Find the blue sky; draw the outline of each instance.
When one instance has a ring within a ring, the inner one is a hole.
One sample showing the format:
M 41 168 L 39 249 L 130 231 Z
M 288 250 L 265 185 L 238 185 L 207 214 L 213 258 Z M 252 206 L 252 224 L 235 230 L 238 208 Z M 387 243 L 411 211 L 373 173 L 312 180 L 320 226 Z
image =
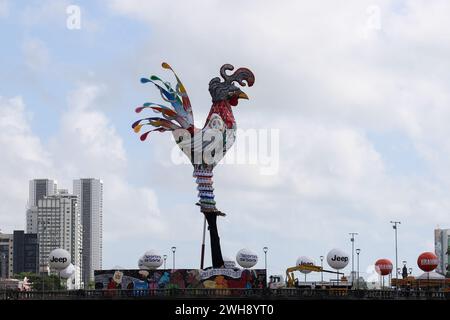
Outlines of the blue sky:
M 202 219 L 195 206 L 196 196 L 191 167 L 171 162 L 173 142 L 168 134 L 155 135 L 142 144 L 129 126 L 138 118 L 133 109 L 146 101 L 162 102 L 153 87 L 139 83 L 140 78 L 154 73 L 170 79 L 171 75 L 160 67 L 162 60 L 171 63 L 186 86 L 193 105 L 194 116 L 200 127 L 208 112 L 211 101 L 206 86 L 224 62 L 249 67 L 256 75 L 255 86 L 246 90 L 251 99 L 234 109 L 239 128 L 260 130 L 277 129 L 280 133 L 280 170 L 273 176 L 260 175 L 260 165 L 225 164 L 217 167 L 215 183 L 218 201 L 228 215 L 220 224 L 224 255 L 233 256 L 241 247 L 249 247 L 262 256 L 262 246 L 269 246 L 269 272 L 282 274 L 299 256 L 306 255 L 316 259 L 335 246 L 350 252 L 349 232 L 360 232 L 356 242 L 362 247 L 361 264 L 366 271 L 379 258 L 393 258 L 393 233 L 389 220 L 402 220 L 400 243 L 401 260 L 414 261 L 420 252 L 433 249 L 433 227 L 448 227 L 450 171 L 448 167 L 450 148 L 446 119 L 450 116 L 448 85 L 449 26 L 445 13 L 449 9 L 446 1 L 348 1 L 344 6 L 321 0 L 317 4 L 289 1 L 281 8 L 271 1 L 242 3 L 238 12 L 218 1 L 169 4 L 163 1 L 0 1 L 0 38 L 2 42 L 0 65 L 0 144 L 5 158 L 0 168 L 0 177 L 9 187 L 0 193 L 0 229 L 9 231 L 24 227 L 28 179 L 40 177 L 57 178 L 62 188 L 71 188 L 71 179 L 89 176 L 103 179 L 105 184 L 104 242 L 104 266 L 134 267 L 140 254 L 152 248 L 166 253 L 173 244 L 179 248 L 179 263 L 190 268 L 198 264 Z M 65 10 L 70 3 L 81 7 L 81 30 L 67 30 Z M 370 6 L 376 6 L 380 16 L 374 16 Z M 373 19 L 380 22 L 374 29 Z

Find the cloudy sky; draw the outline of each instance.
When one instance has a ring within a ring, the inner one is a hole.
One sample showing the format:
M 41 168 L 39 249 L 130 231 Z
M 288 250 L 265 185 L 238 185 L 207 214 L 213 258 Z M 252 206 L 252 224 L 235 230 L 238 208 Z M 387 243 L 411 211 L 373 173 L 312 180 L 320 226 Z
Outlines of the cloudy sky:
M 1 52 L 0 67 L 0 227 L 3 233 L 24 228 L 29 179 L 46 177 L 56 179 L 60 187 L 71 189 L 72 178 L 95 177 L 104 181 L 104 267 L 136 267 L 137 258 L 147 249 L 155 249 L 170 256 L 170 247 L 177 246 L 177 267 L 198 267 L 203 219 L 196 206 L 196 193 L 191 166 L 173 162 L 173 142 L 169 134 L 155 134 L 143 144 L 129 127 L 138 117 L 133 108 L 146 101 L 162 102 L 155 88 L 139 83 L 139 77 L 157 74 L 172 80 L 170 73 L 160 68 L 164 60 L 173 66 L 186 86 L 192 102 L 196 124 L 202 126 L 211 105 L 207 84 L 224 63 L 249 67 L 256 76 L 255 86 L 245 89 L 250 98 L 234 109 L 238 128 L 276 135 L 271 159 L 278 162 L 277 170 L 268 175 L 263 169 L 268 165 L 259 156 L 256 163 L 225 163 L 215 168 L 215 189 L 219 208 L 229 214 L 219 222 L 223 254 L 233 257 L 240 248 L 247 247 L 260 255 L 259 267 L 264 268 L 262 247 L 268 246 L 269 274 L 281 274 L 303 254 L 317 260 L 335 246 L 351 253 L 350 232 L 358 232 L 355 246 L 361 248 L 361 274 L 371 277 L 370 267 L 378 257 L 394 260 L 394 233 L 389 220 L 399 220 L 399 261 L 405 260 L 418 272 L 415 262 L 419 252 L 433 250 L 433 228 L 450 226 L 450 97 L 448 87 L 450 80 L 450 4 L 447 0 L 421 1 L 382 0 L 316 1 L 147 1 L 0 1 Z M 80 29 L 68 28 L 68 5 L 78 5 L 81 10 Z

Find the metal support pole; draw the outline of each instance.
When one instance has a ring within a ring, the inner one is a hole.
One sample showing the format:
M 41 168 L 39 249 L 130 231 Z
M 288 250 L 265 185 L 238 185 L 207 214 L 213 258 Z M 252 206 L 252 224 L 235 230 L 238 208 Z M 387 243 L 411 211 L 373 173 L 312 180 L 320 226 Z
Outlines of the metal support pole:
M 201 256 L 200 269 L 203 269 L 204 267 L 204 260 L 205 248 L 205 244 L 206 226 L 206 217 L 204 217 L 203 232 L 202 241 L 201 252 Z

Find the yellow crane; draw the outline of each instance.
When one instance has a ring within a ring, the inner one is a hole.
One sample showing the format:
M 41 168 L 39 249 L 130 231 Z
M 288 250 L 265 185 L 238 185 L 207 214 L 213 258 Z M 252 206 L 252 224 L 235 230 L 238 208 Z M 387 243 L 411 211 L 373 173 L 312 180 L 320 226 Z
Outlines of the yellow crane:
M 294 271 L 305 271 L 324 272 L 337 274 L 341 274 L 343 275 L 344 274 L 336 271 L 324 270 L 321 266 L 309 265 L 298 265 L 294 267 L 287 268 L 286 273 L 286 279 L 287 287 L 295 287 L 295 284 Z

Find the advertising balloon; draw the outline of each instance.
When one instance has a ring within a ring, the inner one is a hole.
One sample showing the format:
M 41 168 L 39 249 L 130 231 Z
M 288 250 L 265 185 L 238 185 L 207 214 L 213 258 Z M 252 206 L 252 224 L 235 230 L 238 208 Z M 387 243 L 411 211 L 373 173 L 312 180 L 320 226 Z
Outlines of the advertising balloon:
M 383 276 L 385 276 L 391 274 L 393 267 L 393 265 L 391 261 L 387 259 L 380 259 L 375 262 L 375 269 L 377 273 Z
M 236 260 L 239 265 L 243 268 L 250 268 L 254 266 L 258 262 L 258 258 L 256 254 L 250 250 L 248 249 L 242 249 L 237 253 L 236 258 Z
M 69 252 L 63 249 L 59 248 L 50 252 L 49 257 L 49 265 L 51 269 L 61 270 L 66 268 L 67 267 L 68 267 L 71 262 L 71 258 Z
M 349 261 L 349 255 L 342 251 L 343 250 L 337 249 L 335 248 L 330 251 L 327 256 L 327 262 L 331 268 L 338 270 L 345 268 L 348 265 Z
M 140 259 L 139 257 L 138 264 L 138 268 L 141 270 L 148 270 L 149 268 L 145 266 L 143 261 L 143 257 L 141 257 Z
M 296 265 L 308 265 L 313 266 L 315 265 L 314 260 L 306 256 L 302 256 L 298 258 L 296 262 Z M 311 270 L 300 270 L 301 273 L 307 274 L 311 272 Z
M 162 265 L 163 264 L 163 260 L 162 256 L 157 253 L 157 252 L 153 250 L 146 251 L 142 258 L 143 261 L 143 265 L 151 269 L 156 269 Z
M 224 267 L 228 269 L 232 269 L 236 267 L 236 262 L 232 259 L 228 257 L 223 257 L 224 263 Z
M 437 267 L 439 262 L 437 257 L 434 253 L 430 252 L 423 252 L 425 253 L 420 254 L 418 258 L 417 263 L 420 269 L 426 272 L 434 271 L 433 270 Z
M 61 270 L 60 272 L 60 276 L 67 279 L 71 277 L 75 272 L 75 266 L 73 264 L 69 264 L 66 268 Z

